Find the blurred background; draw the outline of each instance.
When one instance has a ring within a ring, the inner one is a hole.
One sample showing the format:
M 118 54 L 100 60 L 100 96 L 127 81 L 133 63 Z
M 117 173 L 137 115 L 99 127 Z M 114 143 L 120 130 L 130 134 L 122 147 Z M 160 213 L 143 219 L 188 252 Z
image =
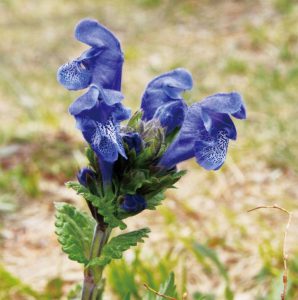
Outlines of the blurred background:
M 120 38 L 125 56 L 123 83 L 124 103 L 135 111 L 139 106 L 142 93 L 147 83 L 158 74 L 180 66 L 191 70 L 194 80 L 194 89 L 185 95 L 189 104 L 213 93 L 236 90 L 245 97 L 249 120 L 237 123 L 239 140 L 231 143 L 226 163 L 219 172 L 207 172 L 191 161 L 181 164 L 190 171 L 178 184 L 178 189 L 168 192 L 166 201 L 158 210 L 145 212 L 129 221 L 130 230 L 147 226 L 152 228 L 150 239 L 133 251 L 128 251 L 124 259 L 108 266 L 108 299 L 122 299 L 129 290 L 136 299 L 141 299 L 144 282 L 156 289 L 171 271 L 175 271 L 179 291 L 188 291 L 189 299 L 203 299 L 268 300 L 280 299 L 283 269 L 282 244 L 287 215 L 277 210 L 268 209 L 247 213 L 249 209 L 262 205 L 279 205 L 294 213 L 288 234 L 289 272 L 288 300 L 298 299 L 298 106 L 298 2 L 289 0 L 229 1 L 211 0 L 80 0 L 0 0 L 0 7 L 0 262 L 0 299 L 65 299 L 70 290 L 82 279 L 82 270 L 78 264 L 67 259 L 60 249 L 54 233 L 54 201 L 66 201 L 84 208 L 83 201 L 64 186 L 64 182 L 73 179 L 78 168 L 86 163 L 83 154 L 85 146 L 72 118 L 67 113 L 68 106 L 82 92 L 69 92 L 56 83 L 56 70 L 63 63 L 79 55 L 86 47 L 73 39 L 73 27 L 83 17 L 94 17 L 113 31 Z

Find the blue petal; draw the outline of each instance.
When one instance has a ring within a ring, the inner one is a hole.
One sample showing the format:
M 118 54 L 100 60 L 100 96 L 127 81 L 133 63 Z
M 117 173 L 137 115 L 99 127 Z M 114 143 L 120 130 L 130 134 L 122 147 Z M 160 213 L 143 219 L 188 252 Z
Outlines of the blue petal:
M 97 138 L 101 139 L 97 142 L 94 138 L 92 146 L 95 151 L 96 151 L 97 155 L 101 157 L 104 161 L 110 162 L 114 162 L 117 160 L 118 156 L 118 152 L 117 145 L 111 140 L 109 136 L 103 135 Z
M 100 47 L 98 48 L 107 47 L 111 48 L 115 47 L 120 49 L 120 44 L 116 37 L 105 27 L 97 22 L 96 20 L 90 19 L 82 19 L 77 25 L 75 29 L 75 38 L 80 41 L 92 47 Z
M 84 67 L 82 63 L 78 61 L 73 61 L 65 64 L 60 67 L 57 72 L 57 78 L 58 82 L 66 88 L 70 90 L 78 90 L 86 88 L 90 84 L 92 76 L 92 73 Z
M 88 130 L 82 131 L 83 135 L 86 140 L 91 146 L 94 151 L 97 155 L 99 157 L 103 160 L 109 162 L 113 162 L 117 160 L 118 156 L 118 150 L 116 145 L 109 136 L 105 134 L 97 126 L 91 130 Z
M 221 130 L 225 130 L 227 134 L 227 137 L 230 139 L 236 140 L 237 136 L 237 131 L 235 126 L 232 120 L 228 114 L 226 114 L 216 113 L 211 111 L 207 111 L 204 109 L 201 110 L 202 114 L 201 114 L 203 122 L 207 132 L 211 135 L 215 135 Z
M 88 61 L 96 59 L 99 55 L 103 53 L 105 49 L 104 47 L 100 48 L 93 47 L 83 52 L 80 57 L 79 57 L 75 60 L 81 62 L 87 66 L 88 66 Z
M 236 117 L 234 118 L 242 119 L 246 119 L 247 117 L 245 105 L 243 104 L 237 112 L 232 114 L 232 116 Z
M 186 70 L 181 68 L 178 68 L 169 73 L 162 79 L 162 83 L 164 90 L 164 91 L 170 98 L 175 99 L 180 99 L 181 97 L 181 92 L 191 89 L 193 85 L 192 78 L 191 74 Z M 156 81 L 155 84 L 157 83 L 157 87 L 159 85 Z
M 156 111 L 153 118 L 159 120 L 162 127 L 166 128 L 167 134 L 171 133 L 174 129 L 181 126 L 183 122 L 187 108 L 187 106 L 184 102 L 179 100 L 175 100 L 168 103 L 164 105 L 159 107 Z
M 92 48 L 84 53 L 78 60 L 82 61 L 86 68 L 92 72 L 92 83 L 100 85 L 104 88 L 108 89 L 119 90 L 121 89 L 121 83 L 123 59 L 123 55 L 119 41 L 109 30 L 95 20 L 87 19 L 83 19 L 77 26 L 75 30 L 75 36 L 78 40 L 91 46 Z
M 69 108 L 70 114 L 77 116 L 80 114 L 80 117 L 84 119 L 92 119 L 99 122 L 104 123 L 112 118 L 116 123 L 118 123 L 129 118 L 131 110 L 123 106 L 120 102 L 123 98 L 123 95 L 118 91 L 103 89 L 95 85 L 91 85 L 88 91 L 71 104 Z M 82 128 L 79 125 L 78 128 Z
M 118 131 L 117 129 L 116 136 L 116 143 L 119 154 L 126 159 L 127 159 L 127 158 L 123 144 L 122 138 L 119 132 Z
M 123 94 L 120 92 L 115 90 L 105 89 L 103 90 L 102 91 L 101 97 L 105 102 L 105 103 L 111 106 L 112 105 L 117 104 L 115 103 L 120 103 L 124 98 Z
M 141 107 L 143 111 L 143 114 L 142 119 L 146 121 L 148 121 L 152 119 L 156 111 L 160 106 L 164 105 L 167 101 L 171 101 L 172 100 L 167 97 L 162 89 L 155 89 L 147 88 L 142 98 Z
M 228 146 L 229 139 L 236 139 L 237 132 L 233 122 L 229 114 L 235 113 L 237 117 L 244 117 L 245 111 L 244 105 L 239 94 L 233 93 L 228 94 L 218 94 L 208 97 L 201 102 L 193 104 L 188 110 L 180 132 L 164 154 L 158 164 L 161 168 L 168 169 L 174 167 L 177 163 L 195 156 L 199 164 L 207 170 L 214 170 L 219 169 L 225 160 Z
M 75 116 L 77 128 L 82 131 L 84 137 L 98 156 L 100 158 L 104 161 L 113 162 L 117 160 L 119 154 L 126 158 L 125 150 L 123 146 L 123 142 L 119 132 L 119 122 L 128 118 L 130 114 L 130 110 L 126 109 L 122 104 L 118 102 L 122 97 L 121 93 L 116 91 L 108 91 L 94 85 L 92 85 L 87 93 L 78 98 L 69 108 L 70 113 Z
M 80 170 L 77 175 L 78 180 L 83 186 L 87 187 L 88 183 L 88 179 L 95 179 L 96 177 L 96 173 L 92 170 L 88 168 L 85 167 Z
M 100 93 L 99 89 L 95 86 L 91 86 L 87 93 L 86 93 L 81 96 L 75 101 L 70 105 L 69 109 L 69 113 L 72 115 L 77 115 L 83 112 L 83 111 L 92 109 L 97 103 L 98 102 L 98 98 Z
M 124 200 L 121 206 L 121 208 L 128 212 L 139 212 L 145 209 L 147 205 L 145 199 L 140 195 L 136 194 L 134 195 L 125 195 Z
M 81 131 L 84 132 L 93 132 L 95 130 L 96 126 L 96 122 L 93 120 L 88 118 L 80 117 L 78 114 L 76 117 L 75 115 L 76 123 L 76 128 Z M 86 139 L 88 142 L 90 141 Z
M 116 123 L 129 119 L 129 118 L 131 114 L 131 110 L 125 107 L 120 103 L 116 103 L 116 104 L 112 106 L 113 110 L 113 118 Z
M 180 162 L 192 158 L 194 155 L 194 143 L 196 139 L 206 135 L 207 132 L 204 125 L 202 117 L 202 107 L 197 103 L 189 107 L 187 112 L 181 129 L 178 135 L 171 144 L 163 155 L 158 165 L 166 169 L 170 169 Z
M 106 187 L 112 183 L 113 169 L 114 163 L 108 162 L 104 160 L 103 161 L 100 157 L 98 158 L 100 170 L 101 171 L 101 175 L 104 187 Z
M 117 39 L 110 31 L 96 21 L 95 20 L 85 19 L 78 24 L 75 30 L 75 36 L 78 40 L 91 46 L 91 48 L 86 51 L 79 57 L 73 61 L 62 66 L 58 71 L 57 78 L 59 82 L 68 89 L 75 90 L 86 88 L 92 83 L 99 85 L 106 89 L 121 90 L 122 65 L 124 60 L 119 41 Z
M 91 82 L 97 85 L 99 85 L 106 89 L 116 90 L 120 91 L 121 87 L 122 70 L 123 60 L 123 56 L 121 52 L 117 52 L 113 50 L 107 49 L 102 54 L 97 57 L 93 59 L 83 61 L 86 68 L 92 72 L 92 78 Z
M 212 95 L 206 98 L 200 102 L 200 104 L 204 109 L 219 113 L 231 114 L 240 119 L 245 119 L 246 117 L 246 112 L 243 100 L 240 94 L 235 92 L 231 92 L 233 93 L 220 93 Z
M 140 133 L 134 132 L 127 132 L 129 133 L 124 133 L 122 136 L 123 140 L 127 145 L 130 150 L 133 149 L 134 149 L 137 155 L 140 153 L 143 147 L 143 142 L 139 134 Z
M 180 162 L 196 156 L 199 163 L 199 159 L 196 153 L 200 154 L 199 149 L 204 146 L 205 147 L 211 143 L 215 146 L 211 149 L 215 152 L 217 146 L 220 147 L 221 143 L 217 142 L 217 139 L 223 135 L 228 139 L 236 139 L 237 131 L 229 115 L 216 113 L 210 111 L 206 112 L 206 109 L 202 108 L 201 103 L 196 103 L 189 107 L 181 129 L 178 135 L 161 158 L 159 165 L 163 168 L 170 169 Z M 200 164 L 207 169 L 210 167 L 202 158 Z M 215 170 L 215 167 L 211 168 Z
M 109 162 L 115 162 L 118 158 L 118 153 L 119 153 L 126 158 L 125 151 L 123 147 L 122 140 L 118 132 L 118 128 L 114 125 L 112 121 L 110 121 L 104 124 L 98 122 L 94 122 L 94 128 L 87 127 L 83 128 L 83 135 L 97 155 L 103 160 Z
M 159 107 L 165 104 L 169 101 L 177 100 L 178 99 L 182 100 L 181 94 L 183 91 L 188 90 L 192 88 L 192 79 L 191 75 L 187 70 L 180 68 L 171 71 L 163 74 L 153 79 L 148 85 L 142 98 L 142 102 L 141 107 L 144 111 L 143 118 L 145 120 L 151 120 Z
M 194 149 L 195 155 L 197 161 L 201 166 L 207 170 L 216 170 L 220 168 L 223 164 L 226 158 L 229 140 L 225 131 L 219 131 L 216 136 L 211 137 L 200 140 L 196 140 L 194 145 Z

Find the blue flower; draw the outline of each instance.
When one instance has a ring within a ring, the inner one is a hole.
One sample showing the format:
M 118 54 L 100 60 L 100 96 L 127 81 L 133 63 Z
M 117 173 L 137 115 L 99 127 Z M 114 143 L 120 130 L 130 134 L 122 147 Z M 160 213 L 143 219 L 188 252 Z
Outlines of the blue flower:
M 85 167 L 81 169 L 77 174 L 78 182 L 79 180 L 80 184 L 86 187 L 87 187 L 89 179 L 90 180 L 94 180 L 96 177 L 96 173 L 92 170 L 88 168 Z
M 181 127 L 185 114 L 187 110 L 187 106 L 182 98 L 181 93 L 186 90 L 190 90 L 192 87 L 192 79 L 191 75 L 186 69 L 179 68 L 163 74 L 153 79 L 148 85 L 142 98 L 141 108 L 143 109 L 144 113 L 142 117 L 144 121 L 148 121 L 152 119 L 159 119 L 161 126 L 167 129 L 167 133 L 169 133 L 178 127 Z
M 145 209 L 147 205 L 145 199 L 140 195 L 136 194 L 134 195 L 125 195 L 123 203 L 121 204 L 121 208 L 127 212 L 139 212 Z
M 236 129 L 230 115 L 240 119 L 246 119 L 246 111 L 243 100 L 237 92 L 223 93 L 213 95 L 206 98 L 200 102 L 194 104 L 189 108 L 181 129 L 178 135 L 161 158 L 159 166 L 165 169 L 170 169 L 180 162 L 186 160 L 195 156 L 198 163 L 207 170 L 216 170 L 220 168 L 225 161 L 229 140 L 236 140 L 237 136 Z
M 166 129 L 166 133 L 168 134 L 175 130 L 175 129 L 179 127 L 180 128 L 184 120 L 187 109 L 187 105 L 182 101 L 172 101 L 159 107 L 156 111 L 153 118 L 159 120 L 162 127 Z
M 106 89 L 121 90 L 121 85 L 122 67 L 124 59 L 120 44 L 117 38 L 106 28 L 95 20 L 89 19 L 84 19 L 78 23 L 75 29 L 75 37 L 77 40 L 90 46 L 91 48 L 87 50 L 79 57 L 74 60 L 63 65 L 59 69 L 57 75 L 57 80 L 66 88 L 70 90 L 77 90 L 86 88 L 91 84 L 99 85 Z
M 143 143 L 142 139 L 139 134 L 140 133 L 134 132 L 130 132 L 126 133 L 123 133 L 122 136 L 123 141 L 126 143 L 129 149 L 130 150 L 134 149 L 137 155 L 140 153 L 143 147 Z
M 109 181 L 112 173 L 112 165 L 118 158 L 118 154 L 119 154 L 126 158 L 126 156 L 119 130 L 119 126 L 120 122 L 129 118 L 130 114 L 130 110 L 126 109 L 120 102 L 123 97 L 120 92 L 111 90 L 103 89 L 95 85 L 91 85 L 88 91 L 73 102 L 69 109 L 70 114 L 75 116 L 77 128 L 82 131 L 84 137 L 98 157 L 104 181 Z

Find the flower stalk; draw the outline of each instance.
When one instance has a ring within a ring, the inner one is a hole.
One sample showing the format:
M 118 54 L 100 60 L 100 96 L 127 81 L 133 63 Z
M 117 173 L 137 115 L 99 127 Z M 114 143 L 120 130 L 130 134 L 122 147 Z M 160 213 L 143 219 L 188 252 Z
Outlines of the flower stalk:
M 86 266 L 84 272 L 84 278 L 82 294 L 82 300 L 100 300 L 104 290 L 104 281 L 102 277 L 104 266 Z M 90 251 L 90 260 L 95 258 L 100 257 L 103 247 L 107 242 L 111 233 L 111 229 L 103 227 L 100 223 L 97 223 L 94 230 L 93 239 Z

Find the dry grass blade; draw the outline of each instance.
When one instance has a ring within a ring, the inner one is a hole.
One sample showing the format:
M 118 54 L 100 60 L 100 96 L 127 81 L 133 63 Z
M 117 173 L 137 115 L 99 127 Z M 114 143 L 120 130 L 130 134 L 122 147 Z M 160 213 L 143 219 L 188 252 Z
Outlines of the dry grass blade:
M 159 296 L 165 299 L 174 300 L 178 300 L 178 299 L 165 295 L 161 294 L 150 287 L 146 284 L 144 282 L 144 287 L 158 296 Z
M 283 291 L 281 294 L 281 300 L 286 300 L 287 289 L 288 277 L 288 270 L 287 263 L 288 257 L 286 245 L 287 240 L 287 236 L 289 229 L 292 217 L 292 213 L 287 210 L 275 204 L 272 206 L 259 206 L 249 210 L 247 211 L 250 212 L 260 209 L 277 209 L 288 214 L 288 221 L 284 232 L 283 249 L 283 259 L 284 265 L 283 284 Z

